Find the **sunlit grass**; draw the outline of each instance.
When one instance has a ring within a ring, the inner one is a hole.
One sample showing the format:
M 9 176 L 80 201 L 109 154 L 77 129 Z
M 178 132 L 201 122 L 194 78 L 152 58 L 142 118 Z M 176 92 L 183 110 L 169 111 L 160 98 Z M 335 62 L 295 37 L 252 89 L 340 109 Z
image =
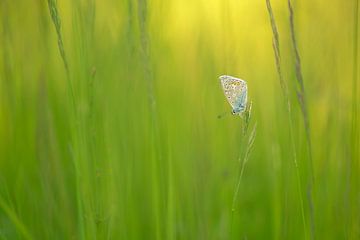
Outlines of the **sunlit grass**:
M 59 1 L 54 0 L 42 1 L 4 0 L 0 5 L 0 239 L 358 239 L 360 232 L 360 207 L 358 203 L 359 173 L 359 123 L 358 0 L 329 2 L 321 0 L 309 1 L 191 1 L 187 0 Z M 223 95 L 218 78 L 223 73 L 246 79 L 252 105 L 251 118 L 235 116 L 216 118 L 220 113 L 231 110 Z

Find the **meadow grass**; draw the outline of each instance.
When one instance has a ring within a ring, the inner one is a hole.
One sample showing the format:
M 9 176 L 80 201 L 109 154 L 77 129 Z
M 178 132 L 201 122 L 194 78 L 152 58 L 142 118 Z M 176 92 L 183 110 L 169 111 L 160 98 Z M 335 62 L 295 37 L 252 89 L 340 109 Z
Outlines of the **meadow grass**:
M 270 24 L 272 29 L 273 35 L 272 43 L 273 47 L 276 67 L 284 100 L 286 107 L 287 115 L 289 130 L 290 143 L 292 150 L 292 156 L 295 168 L 297 181 L 297 187 L 299 195 L 299 201 L 301 209 L 301 213 L 304 230 L 304 235 L 307 236 L 304 207 L 303 199 L 302 194 L 302 186 L 298 163 L 293 130 L 292 116 L 291 103 L 290 104 L 288 85 L 285 80 L 283 76 L 281 65 L 281 61 L 280 44 L 279 35 L 275 19 L 270 0 L 267 0 L 266 2 L 269 15 L 270 19 Z M 292 11 L 289 3 L 290 14 L 291 18 L 292 23 Z M 293 30 L 293 25 L 291 24 L 292 28 Z M 294 36 L 292 39 L 294 40 Z
M 2 0 L 0 7 L 0 239 L 358 239 L 360 235 L 359 174 L 359 77 L 358 45 L 359 7 L 358 0 L 329 2 L 324 0 L 306 1 L 244 1 L 132 0 L 46 1 Z M 218 77 L 225 74 L 246 80 L 252 105 L 251 117 L 228 116 L 217 120 L 218 113 L 231 110 L 223 94 Z

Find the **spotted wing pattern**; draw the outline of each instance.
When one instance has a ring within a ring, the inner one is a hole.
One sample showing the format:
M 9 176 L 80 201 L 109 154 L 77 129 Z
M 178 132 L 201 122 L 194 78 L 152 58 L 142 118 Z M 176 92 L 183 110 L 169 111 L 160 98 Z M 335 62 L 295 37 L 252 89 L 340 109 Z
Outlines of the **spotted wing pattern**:
M 221 85 L 222 85 L 224 93 L 227 99 L 234 111 L 238 111 L 240 112 L 244 111 L 246 106 L 247 100 L 247 85 L 245 81 L 231 76 L 229 76 L 223 75 L 225 76 L 220 76 Z

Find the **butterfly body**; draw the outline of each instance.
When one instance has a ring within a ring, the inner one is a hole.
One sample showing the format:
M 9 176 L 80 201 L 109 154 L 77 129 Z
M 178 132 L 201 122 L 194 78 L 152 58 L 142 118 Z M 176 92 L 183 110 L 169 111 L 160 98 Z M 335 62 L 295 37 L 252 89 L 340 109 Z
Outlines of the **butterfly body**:
M 223 75 L 219 77 L 219 78 L 225 95 L 232 108 L 232 114 L 237 115 L 239 115 L 245 111 L 247 106 L 247 84 L 244 80 L 230 76 L 226 75 Z

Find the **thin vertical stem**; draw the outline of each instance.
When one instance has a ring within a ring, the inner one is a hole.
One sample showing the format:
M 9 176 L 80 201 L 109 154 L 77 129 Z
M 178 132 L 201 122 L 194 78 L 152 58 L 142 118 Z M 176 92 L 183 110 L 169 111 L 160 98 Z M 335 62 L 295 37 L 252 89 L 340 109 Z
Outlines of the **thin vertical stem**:
M 351 140 L 351 159 L 349 165 L 348 174 L 349 174 L 348 178 L 351 182 L 351 188 L 353 192 L 357 192 L 359 188 L 359 178 L 357 174 L 356 175 L 356 170 L 359 169 L 359 140 L 358 117 L 358 63 L 358 47 L 359 15 L 359 0 L 355 0 L 354 7 L 353 40 L 353 72 L 352 76 L 353 80 L 352 87 L 352 117 Z M 351 215 L 354 212 L 357 219 L 355 219 L 355 226 L 357 226 L 359 220 L 358 211 L 359 209 L 354 207 L 358 205 L 355 202 L 357 198 L 357 195 L 353 195 L 351 199 L 354 201 L 349 203 L 350 209 L 350 216 L 348 216 L 350 220 L 350 229 L 354 228 Z
M 248 138 L 248 142 L 247 142 L 245 151 L 244 155 L 240 154 L 239 159 L 240 166 L 239 171 L 238 178 L 236 183 L 235 190 L 232 202 L 231 215 L 230 235 L 230 239 L 232 239 L 233 228 L 233 224 L 234 214 L 236 209 L 235 207 L 240 188 L 241 183 L 246 164 L 248 161 L 253 145 L 256 135 L 256 122 L 255 124 L 252 131 Z M 243 139 L 244 141 L 247 134 L 246 130 L 248 126 L 246 124 L 248 123 L 245 123 L 243 127 L 244 128 L 243 133 Z M 249 120 L 250 119 L 246 120 L 249 121 Z
M 298 101 L 301 108 L 305 130 L 306 139 L 308 150 L 308 163 L 310 170 L 310 180 L 308 183 L 309 190 L 308 191 L 308 197 L 310 214 L 311 234 L 311 238 L 314 239 L 315 227 L 314 215 L 313 208 L 313 201 L 312 197 L 313 193 L 314 174 L 313 169 L 313 163 L 312 150 L 311 135 L 309 119 L 305 90 L 302 71 L 300 55 L 298 49 L 295 32 L 294 21 L 294 14 L 292 5 L 290 0 L 288 0 L 289 17 L 291 37 L 295 59 L 295 72 L 298 85 L 297 92 Z
M 299 53 L 296 39 L 294 23 L 294 17 L 292 5 L 290 0 L 288 0 L 290 27 L 292 43 L 295 56 L 295 69 L 296 77 L 299 88 L 298 90 L 297 88 L 297 95 L 303 116 L 304 123 L 306 134 L 306 138 L 307 140 L 310 165 L 310 170 L 311 178 L 312 182 L 314 182 L 312 151 L 311 136 L 307 104 L 305 91 L 302 71 L 300 54 Z
M 61 19 L 59 14 L 56 0 L 48 0 L 48 5 L 51 18 L 55 28 L 57 34 L 57 38 L 58 46 L 61 58 L 63 62 L 66 73 L 67 80 L 70 93 L 70 97 L 72 106 L 72 113 L 74 114 L 76 123 L 78 123 L 76 107 L 75 98 L 72 82 L 70 77 L 70 73 L 68 63 L 66 56 L 62 37 L 61 28 Z M 83 205 L 80 192 L 80 172 L 79 165 L 74 156 L 73 150 L 71 145 L 69 145 L 71 155 L 74 161 L 73 160 L 76 176 L 76 187 L 77 211 L 77 215 L 79 227 L 78 226 L 79 232 L 79 239 L 84 239 L 85 235 L 83 219 Z
M 152 145 L 151 165 L 152 169 L 151 174 L 153 190 L 152 194 L 153 208 L 155 212 L 154 216 L 156 229 L 155 234 L 155 239 L 161 239 L 161 219 L 159 207 L 160 198 L 159 179 L 158 175 L 159 169 L 158 159 L 160 151 L 159 148 L 161 147 L 156 142 L 159 138 L 159 128 L 157 120 L 156 97 L 155 99 L 153 70 L 151 66 L 150 55 L 150 41 L 147 28 L 148 20 L 148 0 L 138 0 L 138 16 L 140 32 L 141 56 L 143 63 L 143 76 L 147 86 L 147 92 L 149 108 L 150 112 L 151 128 L 151 132 L 150 141 Z
M 49 10 L 57 35 L 58 48 L 60 53 L 61 58 L 63 62 L 66 73 L 66 75 L 70 92 L 72 104 L 75 112 L 75 97 L 73 88 L 72 83 L 70 77 L 70 73 L 65 51 L 63 41 L 61 29 L 61 19 L 59 15 L 57 5 L 57 1 L 55 0 L 48 0 L 48 4 Z
M 352 122 L 353 154 L 353 159 L 357 159 L 357 155 L 358 151 L 356 148 L 358 139 L 358 119 L 357 121 L 358 115 L 358 98 L 357 93 L 358 83 L 358 30 L 359 26 L 358 22 L 359 4 L 359 0 L 355 0 L 354 19 L 354 23 L 353 44 L 353 76 L 352 97 Z
M 289 132 L 291 144 L 293 159 L 294 164 L 296 172 L 297 184 L 298 192 L 300 199 L 301 210 L 304 232 L 305 236 L 307 236 L 304 205 L 301 191 L 302 187 L 299 169 L 298 164 L 294 138 L 293 133 L 293 128 L 291 116 L 291 106 L 289 97 L 288 88 L 283 76 L 281 68 L 281 64 L 280 45 L 279 36 L 277 28 L 275 19 L 271 5 L 270 0 L 266 0 L 267 8 L 269 14 L 271 27 L 272 27 L 273 39 L 273 44 L 272 44 L 274 52 L 276 66 L 279 80 L 286 106 L 287 114 L 288 118 Z

